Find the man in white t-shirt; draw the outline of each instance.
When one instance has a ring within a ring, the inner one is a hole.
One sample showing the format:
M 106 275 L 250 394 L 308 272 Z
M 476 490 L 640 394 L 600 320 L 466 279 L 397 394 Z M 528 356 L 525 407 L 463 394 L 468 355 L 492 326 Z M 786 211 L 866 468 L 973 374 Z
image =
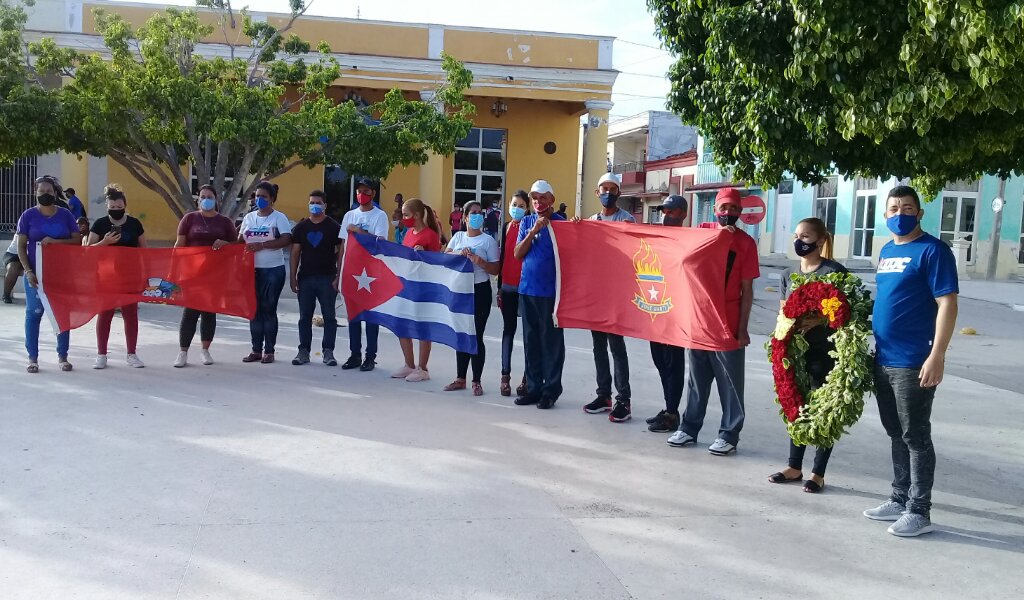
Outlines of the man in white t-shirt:
M 631 390 L 629 382 L 629 369 L 624 336 L 596 331 L 592 331 L 593 347 L 597 383 L 596 398 L 584 407 L 584 411 L 591 414 L 596 414 L 610 411 L 609 420 L 613 422 L 624 422 L 631 419 Z M 591 216 L 588 220 L 635 223 L 634 217 L 628 212 L 618 207 L 617 203 L 620 193 L 619 179 L 614 173 L 608 172 L 600 178 L 595 193 L 602 205 L 602 210 Z M 617 393 L 613 404 L 611 393 L 613 380 Z M 608 358 L 609 348 L 611 352 L 614 368 L 614 376 Z M 578 217 L 573 221 L 579 221 Z
M 23 273 L 22 265 L 18 256 L 17 249 L 17 236 L 15 236 L 4 255 L 3 264 L 5 268 L 5 277 L 3 290 L 2 301 L 7 304 L 13 304 L 13 291 L 18 279 Z
M 373 181 L 367 178 L 361 178 L 356 181 L 356 196 L 358 208 L 348 211 L 343 218 L 339 235 L 341 242 L 338 257 L 338 276 L 335 282 L 335 289 L 340 290 L 346 242 L 350 233 L 366 233 L 384 238 L 388 236 L 388 214 L 374 204 L 375 189 Z M 379 325 L 366 322 L 366 331 L 367 343 L 365 361 L 362 355 L 362 335 L 363 325 L 361 320 L 350 321 L 348 329 L 351 355 L 341 368 L 348 370 L 358 367 L 363 372 L 372 371 L 375 367 L 379 329 Z

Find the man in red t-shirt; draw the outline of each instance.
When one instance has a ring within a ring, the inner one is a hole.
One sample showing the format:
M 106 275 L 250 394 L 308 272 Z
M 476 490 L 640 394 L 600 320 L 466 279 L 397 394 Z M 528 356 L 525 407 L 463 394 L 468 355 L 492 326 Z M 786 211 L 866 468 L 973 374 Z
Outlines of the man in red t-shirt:
M 686 350 L 686 357 L 686 408 L 677 431 L 667 440 L 671 446 L 681 447 L 696 443 L 705 415 L 712 382 L 716 380 L 723 413 L 718 437 L 708 449 L 711 454 L 723 456 L 735 453 L 744 420 L 744 382 L 745 348 L 750 342 L 748 327 L 753 298 L 753 280 L 760 276 L 756 243 L 749 235 L 735 226 L 741 212 L 741 198 L 736 188 L 721 190 L 715 200 L 715 209 L 719 227 L 728 230 L 733 236 L 729 251 L 724 282 L 727 322 L 737 342 L 737 349 L 725 351 Z

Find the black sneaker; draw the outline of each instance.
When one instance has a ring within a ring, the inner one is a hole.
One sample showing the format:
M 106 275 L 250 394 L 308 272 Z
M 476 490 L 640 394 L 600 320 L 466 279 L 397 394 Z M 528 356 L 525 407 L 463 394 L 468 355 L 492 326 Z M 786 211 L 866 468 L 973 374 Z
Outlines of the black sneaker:
M 539 409 L 551 409 L 556 404 L 557 398 L 544 397 L 538 402 L 536 407 Z
M 609 415 L 609 420 L 618 423 L 625 422 L 631 419 L 631 409 L 629 401 L 622 401 L 620 400 L 615 403 L 614 407 Z
M 594 400 L 583 407 L 584 411 L 590 414 L 598 414 L 603 412 L 607 412 L 612 410 L 613 403 L 611 397 L 599 396 Z
M 649 431 L 658 433 L 669 432 L 677 430 L 679 425 L 679 413 L 670 413 L 663 410 L 654 417 L 648 420 L 648 427 Z
M 360 371 L 364 372 L 368 372 L 374 370 L 375 366 L 375 355 L 367 354 L 365 359 L 360 366 Z
M 3 303 L 8 304 L 13 304 L 13 297 L 10 295 L 3 295 L 2 298 Z
M 358 354 L 352 354 L 348 359 L 342 366 L 341 368 L 345 370 L 349 370 L 357 368 L 361 365 L 362 361 L 362 357 Z
M 514 404 L 521 406 L 526 406 L 536 404 L 539 402 L 538 398 L 525 394 L 515 397 Z

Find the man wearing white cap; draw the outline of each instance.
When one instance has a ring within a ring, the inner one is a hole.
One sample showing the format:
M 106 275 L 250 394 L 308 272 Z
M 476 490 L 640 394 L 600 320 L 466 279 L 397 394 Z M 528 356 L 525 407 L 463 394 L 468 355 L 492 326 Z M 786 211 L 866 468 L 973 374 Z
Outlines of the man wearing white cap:
M 584 407 L 584 411 L 591 414 L 596 414 L 610 411 L 609 420 L 613 422 L 624 422 L 631 419 L 631 391 L 629 381 L 629 369 L 624 336 L 597 331 L 592 331 L 593 347 L 597 383 L 596 398 Z M 617 203 L 620 193 L 619 178 L 613 173 L 609 172 L 602 176 L 595 191 L 603 207 L 601 211 L 591 216 L 589 220 L 636 223 L 634 217 L 628 212 L 618 207 Z M 613 407 L 611 393 L 613 376 L 608 357 L 609 347 L 614 365 L 614 382 L 617 393 Z
M 534 211 L 522 219 L 514 252 L 515 258 L 523 262 L 519 289 L 524 336 L 527 386 L 526 392 L 515 399 L 515 404 L 522 406 L 534 404 L 541 409 L 551 409 L 562 392 L 561 378 L 565 355 L 563 330 L 555 327 L 553 319 L 556 283 L 554 248 L 549 227 L 550 221 L 565 219 L 553 211 L 555 198 L 552 186 L 546 180 L 537 180 L 531 188 L 529 195 Z

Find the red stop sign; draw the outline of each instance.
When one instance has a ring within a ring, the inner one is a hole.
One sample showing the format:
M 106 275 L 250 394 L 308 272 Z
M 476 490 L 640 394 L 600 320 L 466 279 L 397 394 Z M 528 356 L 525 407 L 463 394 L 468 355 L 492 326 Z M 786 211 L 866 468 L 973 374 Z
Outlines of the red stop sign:
M 744 223 L 750 225 L 754 225 L 759 223 L 765 219 L 766 215 L 766 205 L 762 198 L 756 195 L 752 195 L 741 198 L 741 203 L 742 211 L 739 219 Z

